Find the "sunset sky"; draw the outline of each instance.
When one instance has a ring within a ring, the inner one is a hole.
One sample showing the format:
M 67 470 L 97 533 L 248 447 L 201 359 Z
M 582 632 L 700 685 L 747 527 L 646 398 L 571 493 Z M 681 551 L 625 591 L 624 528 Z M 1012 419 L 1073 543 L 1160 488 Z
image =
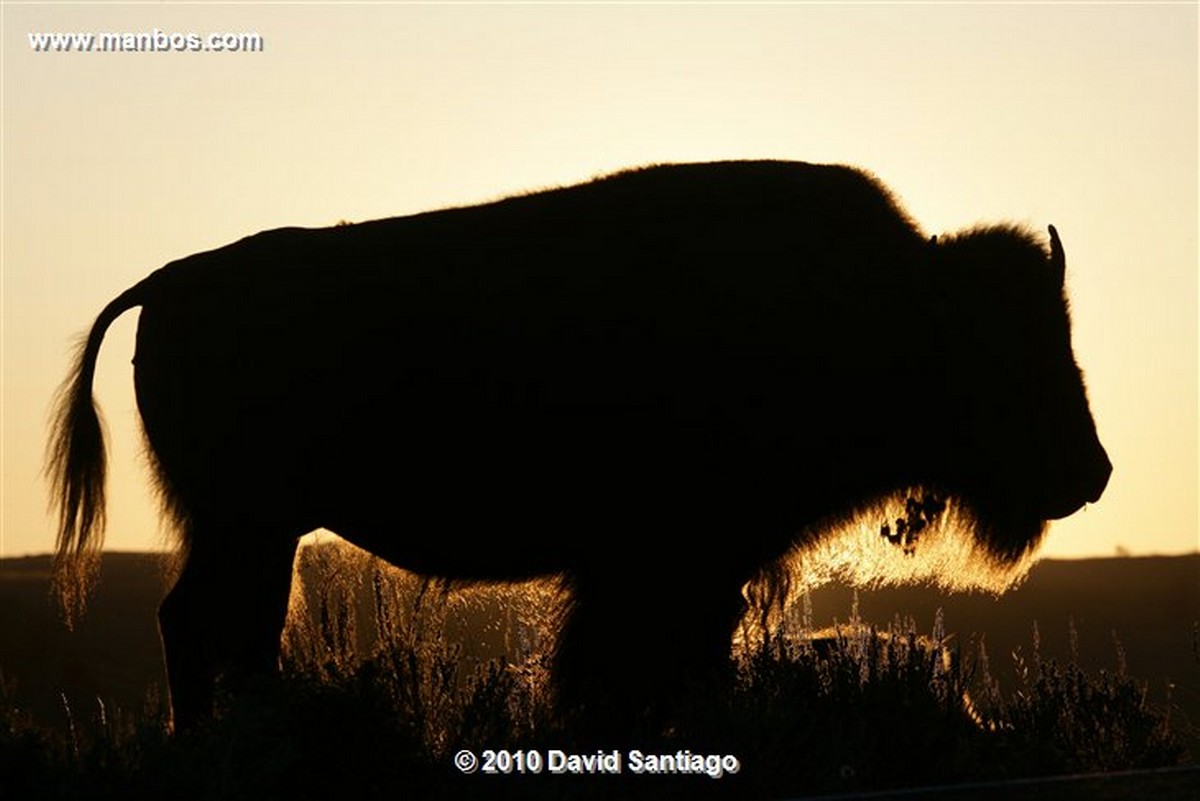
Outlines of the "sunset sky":
M 582 180 L 619 168 L 655 162 L 771 158 L 855 164 L 878 174 L 930 235 L 989 220 L 1059 228 L 1066 249 L 1076 354 L 1085 374 L 1098 430 L 1115 467 L 1103 500 L 1053 527 L 1042 554 L 1057 557 L 1197 551 L 1197 5 L 1151 4 L 607 5 L 412 5 L 4 4 L 2 13 L 2 388 L 0 557 L 46 552 L 54 545 L 41 468 L 51 395 L 67 371 L 72 342 L 115 295 L 167 261 L 269 228 L 393 216 Z M 110 431 L 109 549 L 149 549 L 163 545 L 142 454 L 130 367 L 137 314 L 132 311 L 109 329 L 95 385 Z M 266 45 L 262 52 L 34 52 L 30 33 L 152 32 L 176 33 L 255 32 Z

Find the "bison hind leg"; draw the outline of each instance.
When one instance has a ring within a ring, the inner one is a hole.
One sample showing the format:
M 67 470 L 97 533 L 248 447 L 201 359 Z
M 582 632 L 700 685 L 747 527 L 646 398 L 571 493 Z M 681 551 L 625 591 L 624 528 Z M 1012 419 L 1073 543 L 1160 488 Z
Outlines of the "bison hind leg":
M 699 682 L 708 687 L 728 677 L 732 633 L 744 610 L 740 580 L 728 576 L 716 577 L 691 573 L 683 578 L 645 570 L 629 571 L 626 567 L 571 577 L 572 601 L 565 618 L 554 660 L 554 682 L 560 713 L 579 723 L 583 730 L 598 735 L 628 734 L 635 730 L 650 735 L 676 722 Z
M 187 550 L 179 578 L 160 606 L 158 618 L 168 677 L 175 730 L 186 730 L 211 717 L 218 680 L 224 680 L 232 692 L 253 677 L 274 674 L 278 668 L 281 637 L 286 620 L 293 564 L 298 538 L 275 530 L 243 524 L 220 526 L 192 522 L 186 532 Z

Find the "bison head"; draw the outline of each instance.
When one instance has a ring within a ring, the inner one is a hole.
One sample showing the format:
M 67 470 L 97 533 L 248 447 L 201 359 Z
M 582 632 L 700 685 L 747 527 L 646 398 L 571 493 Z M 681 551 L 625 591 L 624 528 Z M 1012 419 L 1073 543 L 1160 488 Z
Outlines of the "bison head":
M 1051 226 L 1049 254 L 1027 234 L 1011 228 L 977 229 L 937 243 L 934 296 L 938 298 L 932 324 L 944 326 L 945 355 L 957 380 L 949 384 L 942 420 L 949 421 L 950 461 L 945 474 L 953 478 L 947 491 L 964 500 L 984 544 L 997 557 L 1013 560 L 1038 543 L 1048 520 L 1062 518 L 1101 497 L 1112 468 L 1096 432 L 1080 370 L 1072 353 L 1069 313 L 1064 291 L 1065 253 L 1055 229 Z

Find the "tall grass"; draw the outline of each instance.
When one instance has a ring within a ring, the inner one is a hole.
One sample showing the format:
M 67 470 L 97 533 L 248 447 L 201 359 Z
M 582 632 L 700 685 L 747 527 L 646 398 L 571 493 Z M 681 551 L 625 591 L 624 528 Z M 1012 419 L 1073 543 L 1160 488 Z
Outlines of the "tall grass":
M 813 630 L 811 608 L 802 602 L 783 626 L 734 652 L 731 679 L 687 693 L 692 702 L 665 729 L 641 730 L 605 749 L 735 754 L 742 771 L 718 780 L 693 776 L 661 777 L 465 776 L 454 770 L 451 756 L 461 748 L 596 750 L 555 716 L 547 695 L 547 665 L 562 596 L 554 584 L 528 584 L 517 588 L 459 587 L 413 578 L 359 552 L 325 546 L 308 549 L 299 563 L 281 676 L 225 704 L 219 717 L 202 732 L 168 738 L 160 704 L 136 714 L 101 707 L 65 710 L 62 727 L 39 729 L 17 708 L 0 680 L 0 798 L 250 798 L 679 797 L 776 797 L 1174 765 L 1186 760 L 1166 713 L 1147 703 L 1144 686 L 1121 671 L 1096 675 L 1042 657 L 1035 632 L 1030 653 L 1013 656 L 1014 686 L 1001 688 L 984 647 L 949 637 L 939 616 L 929 633 L 898 617 L 880 627 L 860 619 L 855 605 L 845 622 L 824 631 Z

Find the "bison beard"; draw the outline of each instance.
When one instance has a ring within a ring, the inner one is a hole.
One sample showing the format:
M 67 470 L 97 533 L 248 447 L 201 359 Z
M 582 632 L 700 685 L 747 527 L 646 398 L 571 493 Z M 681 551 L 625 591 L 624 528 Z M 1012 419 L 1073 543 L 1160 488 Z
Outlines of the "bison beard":
M 852 168 L 775 161 L 659 166 L 485 205 L 321 229 L 279 229 L 167 264 L 102 310 L 63 389 L 50 448 L 50 472 L 60 509 L 59 566 L 64 588 L 101 544 L 105 448 L 91 394 L 92 373 L 106 327 L 126 309 L 142 306 L 134 368 L 138 405 L 165 504 L 180 533 L 185 567 L 159 612 L 176 724 L 187 727 L 212 714 L 214 681 L 275 670 L 297 537 L 321 526 L 401 567 L 462 581 L 503 581 L 558 574 L 573 591 L 554 667 L 560 702 L 590 725 L 619 727 L 650 710 L 662 712 L 687 677 L 725 665 L 746 582 L 795 547 L 818 542 L 830 523 L 899 488 L 922 487 L 967 509 L 980 546 L 999 560 L 1015 560 L 1037 544 L 1046 523 L 1100 497 L 1110 471 L 1071 351 L 1061 246 L 1052 228 L 1049 253 L 1026 231 L 996 226 L 930 241 L 876 181 Z M 636 620 L 672 620 L 671 637 Z

